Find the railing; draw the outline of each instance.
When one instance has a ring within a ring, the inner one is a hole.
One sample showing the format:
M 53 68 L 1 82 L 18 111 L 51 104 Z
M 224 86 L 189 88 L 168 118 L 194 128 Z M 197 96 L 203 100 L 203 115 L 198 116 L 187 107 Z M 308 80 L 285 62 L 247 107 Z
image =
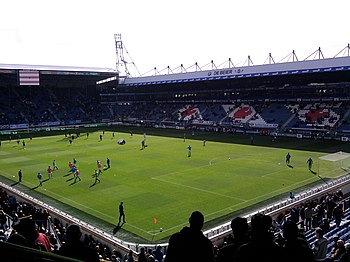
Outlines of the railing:
M 272 216 L 273 217 L 280 213 L 290 209 L 292 207 L 300 204 L 306 200 L 314 199 L 324 195 L 328 192 L 342 187 L 350 182 L 350 174 L 347 175 L 335 180 L 311 189 L 305 192 L 296 195 L 294 199 L 287 199 L 283 201 L 275 203 L 262 209 L 256 211 L 245 216 L 249 221 L 254 214 L 260 213 Z M 211 229 L 204 232 L 205 236 L 212 240 L 214 242 L 220 241 L 223 237 L 231 233 L 231 221 L 230 221 Z
M 110 245 L 115 247 L 124 252 L 128 252 L 130 249 L 137 252 L 140 245 L 141 244 L 124 241 L 96 227 L 81 220 L 66 213 L 16 189 L 10 186 L 0 182 L 0 186 L 15 195 L 35 205 L 37 205 L 48 210 L 51 216 L 55 216 L 58 218 L 68 222 L 80 225 L 83 231 L 94 236 Z M 302 193 L 296 195 L 294 199 L 289 199 L 275 203 L 262 209 L 256 211 L 245 216 L 249 222 L 253 214 L 260 213 L 269 215 L 273 217 L 276 215 L 289 209 L 293 206 L 297 205 L 305 201 L 317 198 L 324 195 L 328 192 L 342 187 L 350 183 L 350 174 L 349 174 L 335 180 L 319 186 Z M 226 236 L 231 233 L 230 221 L 229 221 L 221 225 L 213 228 L 204 232 L 204 235 L 209 238 L 212 242 L 217 243 L 221 241 Z M 142 246 L 149 247 L 154 247 L 154 244 L 142 244 Z M 162 243 L 161 246 L 166 247 L 168 243 Z

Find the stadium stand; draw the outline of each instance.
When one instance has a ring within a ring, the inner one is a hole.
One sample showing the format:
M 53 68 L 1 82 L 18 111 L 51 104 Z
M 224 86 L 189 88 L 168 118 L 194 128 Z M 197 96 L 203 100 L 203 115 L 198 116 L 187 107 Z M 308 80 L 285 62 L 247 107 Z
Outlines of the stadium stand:
M 292 103 L 251 101 L 247 103 L 239 103 L 227 104 L 218 102 L 214 103 L 198 103 L 194 104 L 180 103 L 154 103 L 153 101 L 131 102 L 112 104 L 101 103 L 98 97 L 90 92 L 75 91 L 68 89 L 64 90 L 49 88 L 43 90 L 36 88 L 12 88 L 0 87 L 3 94 L 0 115 L 0 122 L 2 126 L 26 124 L 32 126 L 65 125 L 69 124 L 117 121 L 125 122 L 142 121 L 159 124 L 163 122 L 174 125 L 190 125 L 197 124 L 233 126 L 240 127 L 245 130 L 258 131 L 264 129 L 276 130 L 280 133 L 293 131 L 326 132 L 332 131 L 345 135 L 349 134 L 350 111 L 349 102 L 326 102 L 316 101 L 308 103 L 296 102 Z
M 76 220 L 64 215 L 57 209 L 52 209 L 47 205 L 39 202 L 32 198 L 31 202 L 20 200 L 26 197 L 22 192 L 17 196 L 11 187 L 2 185 L 0 192 L 0 206 L 3 211 L 0 215 L 0 220 L 2 231 L 2 240 L 7 242 L 16 231 L 20 222 L 29 218 L 34 220 L 40 233 L 45 234 L 50 240 L 51 251 L 55 253 L 65 241 L 66 237 L 66 231 L 70 224 L 79 223 L 85 233 L 81 240 L 87 246 L 94 248 L 98 254 L 100 261 L 109 261 L 113 255 L 121 259 L 126 259 L 131 250 L 135 250 L 132 253 L 136 259 L 140 247 L 138 244 L 124 243 L 124 245 L 122 240 L 117 246 L 115 240 L 111 242 L 112 238 L 108 241 L 106 232 L 97 235 L 98 230 L 95 228 L 91 228 L 82 221 Z M 299 195 L 294 199 L 290 199 L 258 211 L 247 216 L 248 221 L 258 214 L 263 214 L 272 218 L 271 225 L 273 229 L 275 241 L 282 247 L 284 242 L 282 235 L 283 225 L 288 221 L 292 221 L 298 224 L 301 231 L 306 227 L 305 216 L 302 215 L 304 207 L 309 206 L 312 208 L 312 216 L 311 227 L 304 232 L 303 234 L 311 248 L 316 241 L 314 232 L 315 228 L 320 227 L 326 232 L 325 237 L 330 240 L 337 236 L 346 243 L 350 236 L 348 228 L 350 221 L 350 201 L 339 188 L 341 188 L 348 183 L 349 176 L 337 180 L 328 185 L 324 185 Z M 212 240 L 213 244 L 220 249 L 231 243 L 232 239 L 229 233 L 222 234 L 230 231 L 230 222 L 226 225 L 204 232 L 205 236 Z M 142 245 L 147 250 L 154 255 L 158 252 L 166 254 L 166 249 L 162 250 L 157 246 L 151 245 Z M 335 211 L 338 206 L 343 214 L 341 217 L 339 225 L 337 225 Z M 38 253 L 28 250 L 32 257 L 46 257 L 46 254 Z M 332 256 L 331 241 L 328 241 L 327 256 Z M 17 250 L 18 246 L 12 246 L 2 245 L 1 248 L 8 248 Z M 53 259 L 60 259 L 58 256 Z M 325 221 L 328 222 L 326 226 Z
M 262 68 L 254 67 L 239 68 L 224 70 L 213 70 L 191 74 L 164 76 L 165 80 L 159 76 L 136 79 L 127 79 L 124 85 L 119 85 L 118 81 L 112 81 L 97 85 L 96 82 L 115 75 L 117 72 L 88 72 L 83 74 L 78 71 L 44 69 L 41 76 L 43 85 L 23 87 L 18 86 L 16 77 L 18 69 L 1 71 L 0 86 L 0 129 L 6 132 L 25 129 L 97 123 L 136 125 L 163 126 L 175 128 L 200 128 L 204 126 L 213 130 L 239 131 L 257 134 L 276 134 L 296 137 L 301 134 L 306 137 L 313 137 L 315 132 L 332 139 L 348 141 L 350 133 L 350 114 L 349 73 L 348 60 L 344 65 L 342 58 L 329 61 L 292 63 L 284 65 L 282 69 L 274 65 L 268 65 Z M 0 250 L 11 250 L 10 257 L 21 253 L 30 261 L 39 257 L 46 261 L 74 261 L 56 255 L 25 248 L 13 243 L 11 239 L 22 220 L 29 219 L 35 221 L 39 232 L 49 239 L 51 252 L 56 254 L 67 240 L 67 230 L 70 225 L 80 225 L 84 235 L 80 240 L 95 251 L 101 261 L 132 261 L 131 257 L 138 259 L 138 254 L 143 253 L 152 261 L 151 254 L 158 257 L 160 262 L 162 255 L 166 253 L 167 242 L 158 247 L 153 244 L 142 245 L 142 252 L 139 243 L 127 243 L 97 228 L 32 198 L 16 192 L 2 184 L 0 191 L 1 202 L 0 225 Z M 283 227 L 289 220 L 298 225 L 301 235 L 312 248 L 316 242 L 315 228 L 321 227 L 327 239 L 327 258 L 334 260 L 334 243 L 330 241 L 337 238 L 349 243 L 350 235 L 348 228 L 350 221 L 349 201 L 338 190 L 348 185 L 350 176 L 345 176 L 326 185 L 312 189 L 295 197 L 263 208 L 244 217 L 250 222 L 256 218 L 269 222 L 267 226 L 274 231 L 274 241 L 282 247 L 288 242 L 282 235 Z M 227 222 L 204 232 L 204 236 L 210 239 L 216 248 L 216 257 L 220 256 L 220 250 L 232 243 L 231 223 Z

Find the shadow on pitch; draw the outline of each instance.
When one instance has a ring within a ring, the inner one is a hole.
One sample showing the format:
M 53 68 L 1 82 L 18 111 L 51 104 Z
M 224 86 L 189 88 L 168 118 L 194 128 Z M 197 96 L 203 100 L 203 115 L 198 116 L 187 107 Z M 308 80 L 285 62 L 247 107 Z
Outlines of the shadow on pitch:
M 90 188 L 94 187 L 96 185 L 101 182 L 99 181 L 95 181 L 91 186 L 90 184 Z
M 41 187 L 40 184 L 36 186 L 30 189 L 30 190 L 34 190 L 40 187 Z M 46 179 L 41 182 L 43 183 L 49 180 L 50 179 Z
M 11 187 L 15 186 L 21 182 L 16 181 L 18 182 L 16 182 L 12 184 L 11 183 Z
M 290 168 L 294 168 L 295 167 L 289 164 L 286 165 Z
M 81 180 L 76 181 L 75 179 L 73 182 L 68 185 L 71 186 L 81 181 Z M 74 178 L 70 179 L 71 180 Z
M 70 176 L 72 173 L 70 170 L 66 175 L 62 176 L 65 177 Z
M 119 222 L 117 226 L 113 229 L 113 234 L 116 234 L 122 227 L 125 223 L 123 222 L 124 223 Z
M 318 173 L 310 169 L 310 172 L 315 175 Z

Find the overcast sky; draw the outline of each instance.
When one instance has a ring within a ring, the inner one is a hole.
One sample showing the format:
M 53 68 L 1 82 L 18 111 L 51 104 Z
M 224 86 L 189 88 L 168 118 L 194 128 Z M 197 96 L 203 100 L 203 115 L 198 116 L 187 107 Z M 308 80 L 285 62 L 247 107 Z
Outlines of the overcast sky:
M 236 67 L 244 65 L 249 54 L 254 64 L 263 64 L 270 52 L 277 63 L 294 50 L 301 61 L 320 47 L 325 57 L 333 57 L 350 42 L 349 18 L 350 0 L 296 0 L 292 1 L 280 0 L 175 0 L 101 0 L 97 1 L 85 0 L 62 0 L 58 1 L 38 0 L 1 0 L 0 29 L 0 64 L 29 64 L 98 67 L 115 68 L 116 56 L 114 34 L 121 33 L 123 42 L 128 53 L 124 50 L 124 56 L 128 62 L 134 62 L 142 75 L 155 67 L 160 71 L 168 66 L 173 69 L 183 64 L 186 69 L 196 62 L 202 67 L 212 60 L 218 66 L 231 58 Z

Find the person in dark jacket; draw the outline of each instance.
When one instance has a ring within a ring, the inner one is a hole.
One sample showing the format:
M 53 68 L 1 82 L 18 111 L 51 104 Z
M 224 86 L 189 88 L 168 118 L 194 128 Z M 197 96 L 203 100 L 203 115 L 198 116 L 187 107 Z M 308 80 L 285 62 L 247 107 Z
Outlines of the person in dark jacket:
M 189 219 L 190 227 L 185 227 L 179 232 L 172 235 L 169 240 L 169 244 L 165 258 L 165 262 L 191 262 L 195 261 L 208 262 L 214 262 L 213 246 L 211 242 L 208 238 L 204 236 L 201 230 L 203 226 L 204 222 L 204 217 L 202 213 L 198 211 L 194 211 L 191 215 Z
M 61 248 L 56 252 L 60 255 L 88 262 L 98 262 L 99 260 L 99 256 L 96 250 L 85 245 L 80 239 L 82 234 L 79 226 L 74 224 L 67 226 L 66 234 L 67 238 L 66 242 L 62 244 Z
M 263 261 L 276 262 L 280 262 L 285 261 L 284 251 L 282 247 L 278 246 L 274 241 L 273 235 L 270 231 L 272 223 L 272 219 L 270 216 L 259 213 L 253 216 L 251 220 L 251 240 L 247 244 L 243 244 L 238 250 L 234 261 L 237 262 L 256 262 Z
M 304 239 L 298 237 L 298 228 L 297 224 L 293 221 L 287 221 L 283 226 L 283 235 L 285 239 L 284 249 L 285 251 L 285 260 L 283 261 L 297 262 L 295 261 L 302 262 L 314 262 L 314 255 L 312 250 L 308 245 L 307 241 Z
M 240 246 L 247 243 L 249 241 L 248 232 L 248 223 L 246 218 L 240 217 L 235 217 L 231 222 L 231 226 L 233 237 L 232 243 L 229 243 L 225 246 L 220 249 L 219 252 L 216 262 L 233 262 L 237 251 Z

